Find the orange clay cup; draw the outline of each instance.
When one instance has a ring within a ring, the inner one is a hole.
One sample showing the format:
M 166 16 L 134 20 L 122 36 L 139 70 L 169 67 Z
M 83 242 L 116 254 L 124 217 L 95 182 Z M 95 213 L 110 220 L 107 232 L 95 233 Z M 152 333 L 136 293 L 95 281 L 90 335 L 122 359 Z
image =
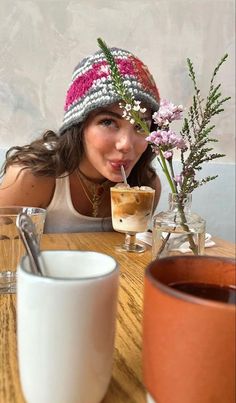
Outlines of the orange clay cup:
M 235 285 L 235 261 L 232 259 L 202 256 L 195 257 L 187 256 L 179 256 L 155 260 L 148 266 L 145 275 L 143 336 L 143 359 L 144 381 L 148 395 L 148 402 L 167 403 L 235 403 L 235 330 L 236 312 L 235 305 L 199 298 L 171 288 L 168 284 L 175 282 L 188 282 L 212 284 L 227 286 Z

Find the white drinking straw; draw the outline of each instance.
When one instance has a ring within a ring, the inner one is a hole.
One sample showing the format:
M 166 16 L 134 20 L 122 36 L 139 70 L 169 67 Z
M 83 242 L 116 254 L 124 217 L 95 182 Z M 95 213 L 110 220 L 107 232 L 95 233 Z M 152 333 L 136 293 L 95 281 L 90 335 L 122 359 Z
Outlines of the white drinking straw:
M 124 184 L 127 185 L 128 185 L 127 180 L 127 179 L 124 167 L 125 166 L 121 165 L 121 172 Z

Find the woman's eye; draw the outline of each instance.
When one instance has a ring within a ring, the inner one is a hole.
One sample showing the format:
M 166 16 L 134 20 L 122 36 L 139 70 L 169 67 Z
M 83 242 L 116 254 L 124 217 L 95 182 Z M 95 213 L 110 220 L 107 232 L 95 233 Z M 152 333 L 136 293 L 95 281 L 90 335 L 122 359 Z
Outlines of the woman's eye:
M 140 126 L 142 125 L 136 124 L 135 126 L 135 130 L 138 132 L 143 133 L 144 131 L 144 129 Z
M 99 123 L 102 125 L 106 127 L 111 127 L 109 126 L 115 125 L 115 122 L 111 119 L 104 119 Z
M 144 128 L 139 124 L 136 124 L 135 127 L 136 132 L 143 134 L 145 134 L 146 133 Z M 151 126 L 151 122 L 148 120 L 146 120 L 144 121 L 146 125 L 148 130 L 149 130 Z

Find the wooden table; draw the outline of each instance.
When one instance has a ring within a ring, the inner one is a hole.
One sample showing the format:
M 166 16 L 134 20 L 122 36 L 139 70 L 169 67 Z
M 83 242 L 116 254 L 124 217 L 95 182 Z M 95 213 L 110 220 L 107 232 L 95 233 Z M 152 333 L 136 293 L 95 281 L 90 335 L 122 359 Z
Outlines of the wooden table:
M 120 277 L 119 300 L 113 372 L 112 379 L 107 393 L 103 403 L 145 403 L 145 391 L 142 380 L 142 356 L 141 352 L 142 340 L 142 315 L 144 271 L 151 259 L 151 253 L 150 248 L 142 254 L 124 253 L 115 252 L 115 247 L 124 237 L 118 233 L 112 232 L 110 233 L 52 234 L 43 236 L 41 250 L 69 249 L 93 250 L 106 253 L 113 256 L 120 263 Z M 0 403 L 23 403 L 24 401 L 20 387 L 16 351 L 16 295 L 0 295 Z M 235 257 L 235 245 L 225 241 L 216 239 L 216 246 L 206 249 L 206 254 L 220 256 Z

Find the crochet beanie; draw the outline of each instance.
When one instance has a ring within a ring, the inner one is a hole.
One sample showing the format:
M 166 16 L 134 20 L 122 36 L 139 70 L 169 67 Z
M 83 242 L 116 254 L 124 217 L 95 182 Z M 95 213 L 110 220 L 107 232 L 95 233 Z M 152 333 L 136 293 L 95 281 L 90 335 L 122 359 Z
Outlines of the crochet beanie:
M 59 130 L 59 134 L 63 134 L 66 130 L 79 123 L 84 121 L 90 112 L 97 108 L 106 106 L 120 101 L 120 97 L 116 92 L 113 86 L 111 77 L 109 67 L 103 52 L 100 50 L 94 54 L 83 59 L 74 70 L 67 94 L 64 109 L 64 117 L 62 125 Z M 153 112 L 159 109 L 160 98 L 159 93 L 153 78 L 148 69 L 138 58 L 128 51 L 117 48 L 111 48 L 110 50 L 115 60 L 124 83 L 136 100 L 143 102 L 146 107 L 150 107 Z

